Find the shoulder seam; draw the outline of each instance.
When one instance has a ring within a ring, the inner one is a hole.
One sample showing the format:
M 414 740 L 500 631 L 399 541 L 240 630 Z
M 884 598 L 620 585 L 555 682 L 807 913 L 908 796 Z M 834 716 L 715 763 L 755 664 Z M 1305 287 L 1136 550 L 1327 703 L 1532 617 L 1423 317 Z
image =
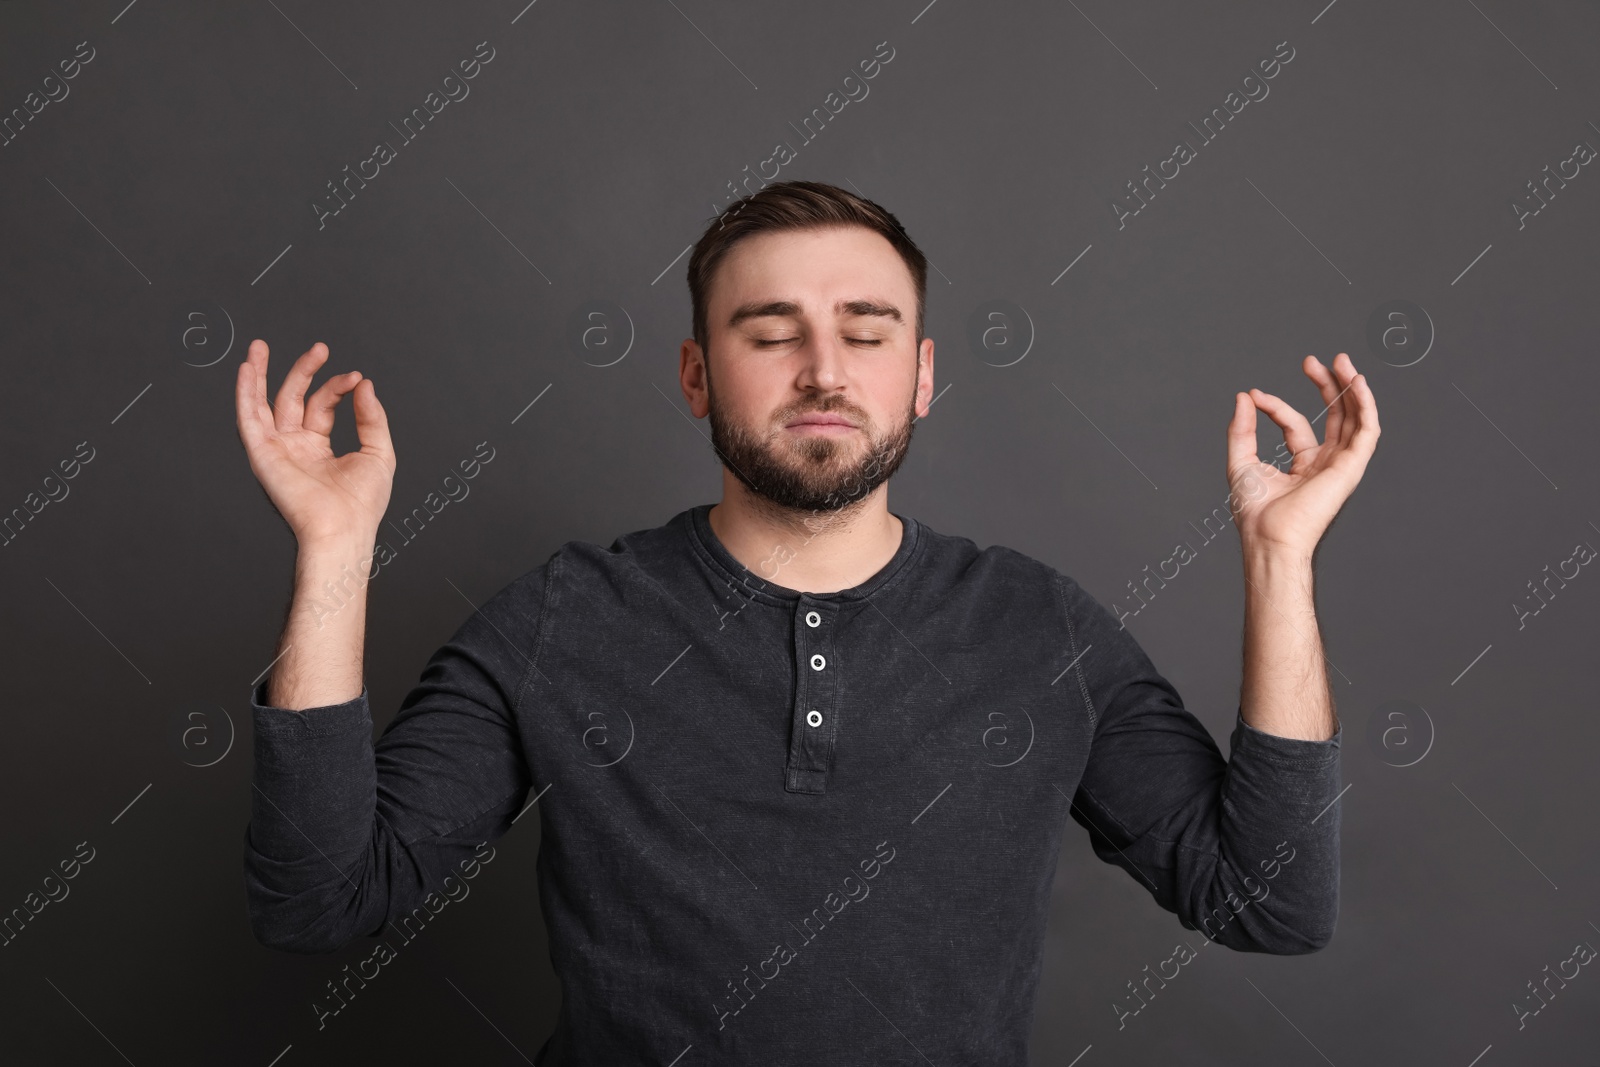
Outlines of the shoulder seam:
M 1098 714 L 1088 687 L 1082 667 L 1071 606 L 1067 601 L 1064 586 L 1066 577 L 1056 570 L 1054 584 L 1066 619 L 1069 641 L 1069 649 L 1073 657 L 1072 665 L 1078 682 L 1081 694 L 1089 711 L 1092 731 L 1098 729 Z
M 545 579 L 538 616 L 535 625 L 535 635 L 529 663 L 513 696 L 511 711 L 514 719 L 518 716 L 534 672 L 538 670 L 537 663 L 542 647 L 548 619 L 552 613 L 557 598 L 556 579 L 559 570 L 560 554 L 559 549 L 547 561 Z

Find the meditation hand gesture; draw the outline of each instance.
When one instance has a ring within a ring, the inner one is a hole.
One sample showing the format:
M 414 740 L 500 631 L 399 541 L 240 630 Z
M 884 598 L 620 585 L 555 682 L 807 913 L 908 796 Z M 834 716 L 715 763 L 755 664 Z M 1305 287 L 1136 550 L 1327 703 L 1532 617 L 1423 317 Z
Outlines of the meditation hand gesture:
M 1235 520 L 1245 551 L 1279 552 L 1309 560 L 1324 533 L 1362 477 L 1380 435 L 1376 403 L 1365 376 L 1357 373 L 1347 353 L 1338 353 L 1330 370 L 1314 356 L 1306 356 L 1301 368 L 1318 387 L 1327 407 L 1325 440 L 1319 443 L 1308 419 L 1284 400 L 1258 389 L 1236 394 L 1236 409 L 1228 428 L 1228 473 Z M 1257 407 L 1284 430 L 1284 440 L 1294 458 L 1287 472 L 1259 459 L 1256 452 Z
M 240 365 L 236 382 L 237 426 L 253 472 L 303 547 L 356 541 L 369 546 L 387 507 L 396 463 L 385 413 L 371 381 L 355 370 L 329 379 L 306 401 L 304 396 L 313 376 L 328 355 L 328 346 L 319 342 L 303 353 L 290 369 L 278 393 L 275 409 L 266 402 L 267 344 L 258 338 L 250 344 L 246 361 Z M 360 450 L 335 457 L 330 440 L 337 405 L 346 393 L 352 393 Z

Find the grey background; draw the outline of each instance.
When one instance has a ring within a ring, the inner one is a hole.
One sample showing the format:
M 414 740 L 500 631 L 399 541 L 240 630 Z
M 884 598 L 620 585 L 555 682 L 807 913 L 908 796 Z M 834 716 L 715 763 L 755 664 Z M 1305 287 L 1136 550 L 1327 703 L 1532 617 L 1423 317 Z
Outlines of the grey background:
M 9 114 L 84 39 L 96 56 L 0 153 L 1 514 L 20 506 L 86 440 L 95 456 L 0 552 L 6 688 L 0 911 L 17 907 L 85 840 L 95 858 L 0 953 L 0 1043 L 10 1064 L 526 1063 L 552 1027 L 560 995 L 533 892 L 538 820 L 519 823 L 463 899 L 320 1032 L 309 1004 L 367 947 L 306 959 L 259 948 L 246 926 L 240 862 L 250 791 L 248 688 L 269 663 L 291 583 L 295 544 L 250 473 L 234 427 L 233 374 L 253 336 L 272 344 L 270 387 L 314 340 L 330 344 L 329 374 L 357 368 L 376 381 L 400 456 L 390 518 L 409 512 L 484 440 L 496 457 L 370 585 L 367 676 L 379 728 L 470 608 L 571 538 L 603 543 L 720 495 L 719 466 L 676 386 L 677 345 L 690 329 L 682 252 L 780 138 L 798 150 L 781 175 L 851 186 L 894 211 L 933 261 L 927 301 L 939 396 L 890 492 L 890 508 L 984 544 L 1003 543 L 1063 569 L 1110 606 L 1184 539 L 1199 553 L 1128 626 L 1225 749 L 1238 698 L 1243 589 L 1234 530 L 1206 544 L 1194 530 L 1225 500 L 1225 431 L 1234 391 L 1260 386 L 1316 416 L 1323 407 L 1298 361 L 1348 351 L 1377 394 L 1385 436 L 1318 558 L 1318 606 L 1344 738 L 1342 912 L 1331 946 L 1298 959 L 1204 951 L 1120 1032 L 1112 1003 L 1190 933 L 1070 828 L 1058 871 L 1033 1048 L 1037 1064 L 1599 1063 L 1600 979 L 1588 967 L 1520 1030 L 1512 1004 L 1582 941 L 1600 946 L 1596 810 L 1596 578 L 1583 569 L 1535 616 L 1529 586 L 1600 537 L 1594 438 L 1597 175 L 1589 165 L 1519 230 L 1511 200 L 1582 140 L 1600 146 L 1594 4 L 1464 0 L 1266 4 L 729 3 L 724 0 L 419 4 L 8 3 L 0 3 L 0 109 Z M 320 232 L 310 204 L 484 40 L 496 51 L 471 86 Z M 1120 231 L 1110 203 L 1284 40 L 1296 58 Z M 896 55 L 811 144 L 789 130 L 885 39 Z M 1368 348 L 1368 319 L 1392 299 L 1420 304 L 1436 332 L 1408 319 L 1392 350 Z M 972 317 L 991 300 L 1010 304 L 1010 349 L 968 345 Z M 613 302 L 608 348 L 583 347 L 571 323 L 593 301 Z M 356 447 L 346 403 L 335 446 Z M 1262 457 L 1282 439 L 1262 416 Z

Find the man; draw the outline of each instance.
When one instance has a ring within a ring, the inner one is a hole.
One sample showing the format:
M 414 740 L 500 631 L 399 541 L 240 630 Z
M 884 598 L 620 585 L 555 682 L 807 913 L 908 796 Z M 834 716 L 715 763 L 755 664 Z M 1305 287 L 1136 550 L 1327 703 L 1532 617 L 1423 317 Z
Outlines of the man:
M 394 952 L 484 846 L 535 805 L 542 825 L 537 888 L 565 1000 L 538 1063 L 1026 1063 L 1049 894 L 1068 813 L 1086 829 L 1096 855 L 1125 869 L 1186 927 L 1239 951 L 1308 953 L 1327 944 L 1338 916 L 1339 739 L 1312 602 L 1312 553 L 1359 479 L 1380 434 L 1373 394 L 1346 356 L 1303 364 L 1327 404 L 1326 441 L 1285 401 L 1257 390 L 1236 394 L 1227 455 L 1246 580 L 1243 686 L 1229 761 L 1114 616 L 1068 576 L 1003 546 L 984 549 L 887 509 L 887 486 L 934 394 L 933 341 L 922 336 L 926 261 L 890 212 L 833 185 L 783 181 L 732 205 L 702 236 L 688 265 L 695 333 L 680 349 L 680 385 L 695 417 L 708 416 L 724 472 L 723 498 L 601 547 L 572 541 L 486 601 L 433 656 L 374 747 L 361 663 L 366 575 L 396 460 L 373 384 L 352 370 L 303 398 L 328 349 L 317 343 L 292 366 L 272 408 L 266 403 L 266 344 L 254 341 L 236 383 L 239 427 L 253 470 L 299 540 L 294 599 L 272 674 L 253 691 L 256 781 L 244 860 L 252 928 L 263 944 L 295 952 L 325 952 L 370 935 Z M 1256 408 L 1282 426 L 1294 463 L 1286 472 L 1255 457 Z M 350 392 L 362 449 L 336 458 L 328 447 L 335 407 Z M 331 580 L 350 598 L 332 613 L 318 600 Z

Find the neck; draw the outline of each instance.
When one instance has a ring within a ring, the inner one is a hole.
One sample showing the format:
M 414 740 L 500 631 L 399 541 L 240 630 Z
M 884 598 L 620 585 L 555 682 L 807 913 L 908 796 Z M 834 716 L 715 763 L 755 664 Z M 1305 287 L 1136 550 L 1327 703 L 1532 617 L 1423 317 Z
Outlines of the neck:
M 707 515 L 715 535 L 732 556 L 758 578 L 801 593 L 830 593 L 860 585 L 888 564 L 900 547 L 903 523 L 887 511 L 887 483 L 842 510 L 812 513 L 784 509 L 752 493 L 724 468 L 724 498 Z

